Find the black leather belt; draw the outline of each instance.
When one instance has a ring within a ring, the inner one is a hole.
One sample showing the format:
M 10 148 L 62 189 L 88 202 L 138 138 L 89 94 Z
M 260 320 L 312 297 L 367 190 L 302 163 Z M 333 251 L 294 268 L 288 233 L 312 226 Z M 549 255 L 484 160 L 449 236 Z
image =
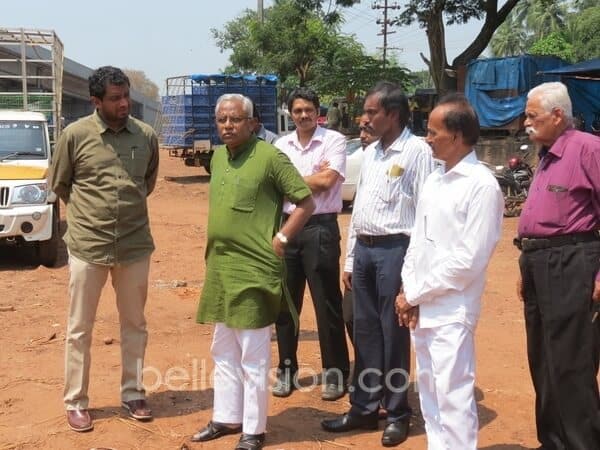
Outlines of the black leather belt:
M 518 248 L 524 252 L 532 251 L 554 247 L 569 245 L 586 242 L 590 242 L 600 240 L 600 236 L 597 231 L 591 231 L 587 232 L 575 233 L 570 234 L 536 238 L 515 238 L 512 243 Z
M 356 236 L 357 240 L 363 244 L 370 247 L 375 246 L 382 243 L 401 240 L 407 239 L 408 241 L 409 236 L 405 234 L 401 233 L 396 234 L 380 235 L 372 236 L 374 235 L 362 235 L 360 234 Z
M 337 221 L 337 213 L 326 213 L 320 214 L 312 215 L 306 223 L 305 226 L 312 226 L 318 224 L 333 222 Z M 287 221 L 290 215 L 283 213 L 283 222 Z

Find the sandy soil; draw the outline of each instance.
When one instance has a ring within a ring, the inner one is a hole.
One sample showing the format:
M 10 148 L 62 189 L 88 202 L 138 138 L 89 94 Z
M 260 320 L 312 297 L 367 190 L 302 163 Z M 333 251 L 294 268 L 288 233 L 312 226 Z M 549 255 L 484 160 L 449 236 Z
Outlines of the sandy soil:
M 88 449 L 93 448 L 130 449 L 233 448 L 238 438 L 230 436 L 205 444 L 191 444 L 188 438 L 211 418 L 212 392 L 210 374 L 212 367 L 209 352 L 212 326 L 195 324 L 197 301 L 202 288 L 204 267 L 203 257 L 206 233 L 208 177 L 202 168 L 186 168 L 181 160 L 169 158 L 164 151 L 157 189 L 150 199 L 151 222 L 157 248 L 152 257 L 147 315 L 149 332 L 145 379 L 150 404 L 155 414 L 155 421 L 142 423 L 127 419 L 119 405 L 120 359 L 118 317 L 110 284 L 105 288 L 95 323 L 92 357 L 90 396 L 95 429 L 87 433 L 74 433 L 66 424 L 62 401 L 64 335 L 66 322 L 68 271 L 64 247 L 59 266 L 52 269 L 31 266 L 26 255 L 18 256 L 11 248 L 0 248 L 0 449 Z M 480 422 L 480 448 L 491 450 L 525 449 L 536 445 L 533 411 L 534 398 L 526 361 L 522 306 L 514 295 L 518 253 L 511 243 L 516 227 L 516 219 L 506 219 L 501 242 L 494 255 L 483 300 L 483 311 L 477 332 L 477 394 Z M 322 419 L 346 411 L 349 405 L 347 396 L 336 402 L 322 402 L 318 386 L 284 399 L 271 398 L 266 449 L 363 449 L 380 448 L 381 431 L 357 432 L 335 435 L 322 431 L 319 424 Z M 301 321 L 300 359 L 304 376 L 301 381 L 307 385 L 321 366 L 313 311 L 308 299 Z M 411 385 L 411 403 L 414 409 L 410 438 L 399 448 L 419 450 L 427 447 L 416 391 Z M 350 216 L 344 212 L 339 219 L 344 235 Z M 276 344 L 273 340 L 273 358 L 276 363 Z M 114 339 L 108 346 L 104 339 Z

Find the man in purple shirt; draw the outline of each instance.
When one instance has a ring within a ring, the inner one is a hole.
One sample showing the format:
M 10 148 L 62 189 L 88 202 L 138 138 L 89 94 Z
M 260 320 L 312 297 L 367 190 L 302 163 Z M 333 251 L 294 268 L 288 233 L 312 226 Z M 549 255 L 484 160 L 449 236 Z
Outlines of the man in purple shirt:
M 564 83 L 543 83 L 528 93 L 525 126 L 531 140 L 540 146 L 540 161 L 521 215 L 515 244 L 522 250 L 519 262 L 521 274 L 518 284 L 518 295 L 524 303 L 529 366 L 536 394 L 536 419 L 538 439 L 543 450 L 600 450 L 600 399 L 597 380 L 600 349 L 600 319 L 596 318 L 600 303 L 600 177 L 600 137 L 572 129 L 572 105 Z

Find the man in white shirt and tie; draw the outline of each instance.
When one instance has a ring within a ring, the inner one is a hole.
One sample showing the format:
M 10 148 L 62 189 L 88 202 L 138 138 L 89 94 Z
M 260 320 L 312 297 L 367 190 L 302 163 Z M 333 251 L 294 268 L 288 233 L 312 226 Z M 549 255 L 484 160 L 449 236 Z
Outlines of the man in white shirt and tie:
M 426 139 L 433 149 L 434 157 L 444 162 L 426 181 L 417 207 L 415 224 L 402 270 L 403 290 L 397 297 L 396 308 L 401 323 L 412 328 L 416 356 L 419 397 L 427 435 L 429 450 L 448 449 L 477 450 L 478 419 L 474 391 L 475 376 L 474 333 L 480 313 L 480 300 L 484 289 L 486 268 L 501 234 L 503 210 L 503 197 L 498 184 L 489 170 L 479 163 L 473 148 L 479 138 L 479 124 L 476 114 L 462 94 L 451 94 L 442 99 L 430 115 Z

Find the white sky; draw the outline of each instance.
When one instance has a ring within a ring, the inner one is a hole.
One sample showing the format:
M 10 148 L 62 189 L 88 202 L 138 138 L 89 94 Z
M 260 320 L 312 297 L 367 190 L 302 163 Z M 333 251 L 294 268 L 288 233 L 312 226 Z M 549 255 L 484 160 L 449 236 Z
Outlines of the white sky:
M 108 64 L 120 67 L 141 70 L 164 91 L 166 77 L 200 73 L 217 73 L 227 65 L 228 55 L 220 53 L 210 33 L 210 28 L 219 28 L 237 16 L 246 8 L 257 9 L 257 0 L 224 0 L 217 2 L 202 0 L 177 0 L 169 2 L 153 0 L 29 0 L 23 1 L 3 1 L 0 27 L 14 27 L 54 29 L 63 42 L 66 57 L 92 68 Z M 342 31 L 356 36 L 369 52 L 374 53 L 383 43 L 383 37 L 378 35 L 382 27 L 374 22 L 382 16 L 382 10 L 371 9 L 372 1 L 362 0 L 359 5 L 343 10 L 346 20 Z M 426 69 L 418 53 L 429 54 L 424 31 L 416 26 L 402 28 L 393 28 L 396 32 L 388 36 L 388 46 L 401 48 L 396 54 L 401 64 L 412 70 Z M 472 22 L 464 26 L 448 28 L 446 33 L 448 57 L 450 61 L 471 42 L 480 27 L 480 22 Z M 265 8 L 272 4 L 272 0 L 264 0 Z

